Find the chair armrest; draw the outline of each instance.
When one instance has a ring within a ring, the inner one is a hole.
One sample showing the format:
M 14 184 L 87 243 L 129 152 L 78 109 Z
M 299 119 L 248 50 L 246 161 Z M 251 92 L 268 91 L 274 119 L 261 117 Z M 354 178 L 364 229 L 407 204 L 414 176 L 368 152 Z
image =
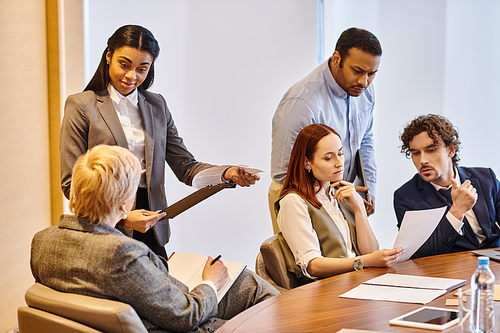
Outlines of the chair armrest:
M 134 309 L 128 304 L 107 299 L 57 291 L 39 283 L 36 283 L 28 289 L 25 295 L 25 299 L 28 306 L 49 312 L 89 326 L 101 331 L 128 332 L 135 332 L 148 333 L 144 325 Z

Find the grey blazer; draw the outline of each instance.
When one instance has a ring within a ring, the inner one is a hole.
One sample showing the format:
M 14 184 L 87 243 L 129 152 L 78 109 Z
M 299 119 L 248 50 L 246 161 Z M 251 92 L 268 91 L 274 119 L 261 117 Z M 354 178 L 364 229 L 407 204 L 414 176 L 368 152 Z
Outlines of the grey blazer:
M 165 160 L 178 179 L 188 185 L 192 185 L 192 179 L 199 172 L 213 165 L 197 162 L 192 154 L 187 149 L 178 133 L 165 99 L 159 94 L 146 91 L 138 91 L 138 106 L 142 117 L 145 134 L 146 179 L 151 211 L 167 208 L 167 203 L 165 191 Z M 68 199 L 71 185 L 72 168 L 77 159 L 89 149 L 100 144 L 116 145 L 129 149 L 126 137 L 111 99 L 106 91 L 97 94 L 92 91 L 86 91 L 68 97 L 65 106 L 64 116 L 61 127 L 60 140 L 61 172 L 61 188 Z M 170 235 L 170 228 L 168 220 L 162 220 L 155 224 L 154 231 L 159 245 L 163 246 L 168 242 Z
M 186 286 L 168 274 L 167 269 L 161 260 L 143 243 L 126 236 L 116 229 L 104 224 L 96 225 L 89 224 L 89 220 L 75 215 L 62 215 L 58 226 L 49 227 L 37 233 L 33 238 L 31 252 L 31 268 L 36 281 L 60 291 L 118 300 L 131 305 L 145 322 L 146 327 L 153 325 L 174 331 L 190 331 L 217 315 L 218 307 L 216 294 L 210 286 L 202 283 L 190 292 Z

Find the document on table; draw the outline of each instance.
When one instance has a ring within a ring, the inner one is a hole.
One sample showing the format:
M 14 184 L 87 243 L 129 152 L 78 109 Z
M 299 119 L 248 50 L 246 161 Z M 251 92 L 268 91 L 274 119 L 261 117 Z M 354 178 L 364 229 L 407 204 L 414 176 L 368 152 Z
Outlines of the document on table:
M 364 284 L 377 285 L 381 285 L 407 288 L 430 289 L 440 289 L 449 292 L 462 286 L 468 283 L 467 281 L 462 279 L 442 278 L 431 277 L 400 274 L 387 273 L 364 282 Z
M 350 328 L 344 328 L 339 331 L 336 332 L 339 333 L 384 333 L 381 331 L 376 331 L 358 330 Z
M 398 262 L 404 261 L 408 259 L 421 247 L 434 231 L 445 213 L 447 206 L 426 210 L 407 211 L 404 216 L 393 247 L 405 247 L 405 251 L 398 260 Z
M 427 304 L 436 298 L 449 292 L 454 289 L 467 284 L 467 280 L 426 277 L 389 273 L 367 281 L 362 284 L 339 296 L 340 297 L 361 299 L 389 301 L 409 303 Z

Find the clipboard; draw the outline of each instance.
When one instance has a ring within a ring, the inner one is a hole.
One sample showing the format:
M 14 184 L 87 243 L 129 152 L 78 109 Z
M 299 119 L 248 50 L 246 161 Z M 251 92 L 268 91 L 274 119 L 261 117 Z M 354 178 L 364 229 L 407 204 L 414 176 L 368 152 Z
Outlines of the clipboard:
M 232 182 L 228 183 L 224 183 L 215 185 L 210 185 L 202 188 L 180 200 L 161 211 L 166 212 L 166 216 L 159 220 L 171 219 L 204 200 L 225 188 L 235 188 L 236 184 Z
M 361 155 L 360 149 L 358 149 L 356 153 L 354 167 L 355 165 L 355 174 L 354 178 L 351 182 L 356 186 L 360 186 L 367 187 L 367 185 L 364 167 Z M 363 199 L 367 200 L 367 192 L 358 192 L 362 197 Z

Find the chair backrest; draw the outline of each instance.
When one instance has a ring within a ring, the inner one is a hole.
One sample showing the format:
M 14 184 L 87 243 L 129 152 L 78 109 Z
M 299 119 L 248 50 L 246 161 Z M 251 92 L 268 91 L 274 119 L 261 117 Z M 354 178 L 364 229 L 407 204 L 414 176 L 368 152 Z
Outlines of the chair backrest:
M 277 235 L 273 235 L 262 243 L 258 257 L 257 255 L 256 268 L 257 274 L 269 281 L 270 279 L 274 282 L 273 285 L 280 287 L 279 290 L 288 290 L 297 287 L 301 285 L 297 277 L 292 273 L 287 270 L 284 256 Z
M 19 333 L 69 332 L 134 332 L 147 333 L 146 328 L 133 308 L 129 305 L 121 302 L 71 293 L 60 292 L 38 283 L 36 283 L 26 291 L 25 299 L 29 308 L 23 307 L 18 309 Z

